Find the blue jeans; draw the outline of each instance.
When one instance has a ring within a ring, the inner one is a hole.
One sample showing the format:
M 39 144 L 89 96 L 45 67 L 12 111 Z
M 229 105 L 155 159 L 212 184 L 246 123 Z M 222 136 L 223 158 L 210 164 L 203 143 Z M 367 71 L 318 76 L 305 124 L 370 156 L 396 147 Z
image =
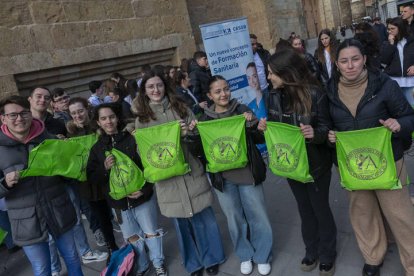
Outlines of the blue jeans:
M 410 105 L 414 107 L 414 94 L 413 96 L 414 91 L 414 87 L 401 87 L 403 94 L 409 103 Z
M 0 209 L 0 228 L 8 232 L 4 240 L 4 242 L 7 248 L 10 249 L 14 247 L 15 246 L 12 238 L 11 231 L 11 227 L 7 211 L 1 211 Z
M 123 211 L 121 211 L 122 223 L 119 224 L 123 235 L 124 239 L 132 244 L 137 254 L 136 255 L 138 267 L 137 270 L 140 272 L 145 271 L 148 267 L 148 257 L 145 248 L 145 244 L 148 248 L 149 258 L 153 264 L 154 267 L 160 267 L 164 262 L 164 257 L 162 243 L 162 239 L 163 233 L 161 229 L 157 230 L 158 226 L 158 212 L 154 194 L 150 200 L 134 208 Z M 129 241 L 132 237 L 139 238 L 137 241 Z
M 268 217 L 264 201 L 263 185 L 241 185 L 235 184 L 225 179 L 223 192 L 215 191 L 221 207 L 227 219 L 228 227 L 231 238 L 236 254 L 242 262 L 252 259 L 256 263 L 261 264 L 270 262 L 273 241 L 271 224 Z M 250 231 L 250 240 L 248 237 L 248 228 Z
M 221 237 L 213 209 L 210 206 L 190 218 L 174 218 L 173 220 L 176 231 L 179 244 L 180 253 L 182 257 L 185 268 L 187 272 L 191 273 L 203 268 L 203 267 L 207 268 L 217 264 L 221 264 L 225 261 L 225 257 Z
M 83 276 L 81 268 L 81 263 L 77 253 L 74 239 L 73 235 L 73 231 L 72 229 L 58 237 L 55 237 L 55 242 L 58 249 L 65 262 L 68 272 L 68 276 Z M 24 251 L 30 262 L 32 266 L 33 272 L 35 276 L 51 276 L 51 258 L 50 253 L 49 246 L 48 242 L 40 242 L 32 245 L 23 246 Z
M 73 233 L 76 246 L 79 256 L 82 256 L 89 252 L 91 249 L 89 245 L 82 221 L 80 206 L 80 197 L 77 185 L 72 184 L 67 186 L 67 191 L 69 195 L 76 212 L 77 216 L 77 222 L 73 229 Z M 59 257 L 57 252 L 55 243 L 51 235 L 49 235 L 49 242 L 50 252 L 51 258 L 52 272 L 61 272 L 61 265 Z

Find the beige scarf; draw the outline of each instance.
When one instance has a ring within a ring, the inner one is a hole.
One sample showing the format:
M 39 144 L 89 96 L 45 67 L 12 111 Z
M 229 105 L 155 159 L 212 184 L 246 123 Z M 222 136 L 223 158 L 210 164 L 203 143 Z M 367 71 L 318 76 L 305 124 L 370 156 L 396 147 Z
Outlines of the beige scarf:
M 338 94 L 340 99 L 345 105 L 349 110 L 355 118 L 357 107 L 361 99 L 364 94 L 367 87 L 368 81 L 368 75 L 367 70 L 363 70 L 360 76 L 356 80 L 350 81 L 341 76 L 338 85 Z

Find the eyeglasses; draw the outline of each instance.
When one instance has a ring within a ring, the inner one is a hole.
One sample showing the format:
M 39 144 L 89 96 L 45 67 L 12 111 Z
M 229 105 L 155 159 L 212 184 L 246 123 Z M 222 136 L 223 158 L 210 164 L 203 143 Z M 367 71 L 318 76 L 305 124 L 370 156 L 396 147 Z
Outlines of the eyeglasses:
M 157 88 L 159 89 L 164 88 L 164 84 L 162 83 L 158 83 L 156 84 L 149 85 L 144 87 L 149 90 L 155 90 L 153 89 Z
M 70 96 L 68 95 L 66 95 L 59 98 L 56 98 L 52 101 L 56 102 L 60 102 L 70 99 Z
M 10 120 L 16 120 L 18 117 L 19 116 L 23 119 L 27 119 L 31 116 L 31 112 L 29 111 L 23 111 L 19 113 L 13 113 L 3 114 L 3 116 L 5 116 Z

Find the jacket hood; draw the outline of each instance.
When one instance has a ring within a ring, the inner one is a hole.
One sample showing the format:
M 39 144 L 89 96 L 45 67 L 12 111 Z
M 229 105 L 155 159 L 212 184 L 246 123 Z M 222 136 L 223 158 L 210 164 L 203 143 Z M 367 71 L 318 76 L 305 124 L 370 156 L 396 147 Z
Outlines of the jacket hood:
M 45 131 L 45 127 L 43 121 L 33 118 L 29 133 L 29 134 L 23 142 L 23 144 L 26 144 L 30 142 L 41 135 Z M 7 126 L 8 125 L 3 124 L 1 127 L 0 144 L 1 145 L 8 145 L 21 144 L 22 142 L 17 140 L 15 136 L 10 132 Z
M 209 117 L 216 119 L 228 117 L 232 116 L 237 108 L 240 104 L 236 99 L 231 99 L 229 103 L 229 107 L 227 111 L 220 113 L 215 112 L 215 104 L 211 105 L 209 108 L 204 110 L 204 113 Z

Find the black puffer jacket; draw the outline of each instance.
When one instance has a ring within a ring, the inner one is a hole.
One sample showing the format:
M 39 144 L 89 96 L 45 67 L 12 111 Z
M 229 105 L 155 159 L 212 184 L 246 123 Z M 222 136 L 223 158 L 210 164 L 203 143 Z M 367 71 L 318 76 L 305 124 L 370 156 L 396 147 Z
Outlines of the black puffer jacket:
M 368 71 L 368 84 L 365 92 L 358 105 L 355 118 L 351 113 L 338 96 L 338 80 L 332 78 L 328 85 L 329 112 L 333 123 L 333 130 L 342 131 L 347 131 L 372 128 L 381 126 L 379 119 L 385 120 L 389 118 L 396 118 L 401 126 L 401 131 L 392 135 L 392 145 L 395 161 L 402 158 L 405 150 L 409 148 L 411 144 L 411 134 L 414 130 L 414 111 L 403 95 L 400 88 L 396 82 L 392 80 L 386 75 L 378 71 Z
M 211 75 L 209 70 L 200 66 L 194 61 L 190 64 L 190 71 L 189 76 L 191 80 L 190 80 L 192 87 L 194 96 L 196 97 L 199 102 L 208 101 L 208 98 L 206 94 L 209 90 L 209 86 L 208 86 Z
M 331 126 L 329 118 L 327 97 L 322 88 L 316 86 L 311 89 L 312 100 L 311 115 L 307 116 L 299 115 L 294 113 L 288 114 L 285 109 L 289 106 L 289 96 L 284 93 L 283 90 L 274 90 L 270 93 L 268 105 L 268 121 L 273 121 L 286 123 L 292 125 L 299 126 L 301 122 L 306 125 L 311 125 L 314 130 L 314 138 L 307 141 L 306 146 L 310 171 L 310 173 L 315 180 L 322 176 L 326 171 L 331 169 L 332 163 L 331 154 L 327 142 L 327 135 Z
M 48 241 L 48 236 L 49 230 L 53 236 L 58 237 L 72 228 L 76 222 L 76 214 L 69 196 L 66 191 L 66 185 L 64 179 L 58 176 L 48 177 L 29 177 L 21 179 L 13 188 L 7 188 L 4 178 L 5 174 L 14 171 L 19 171 L 27 167 L 28 156 L 30 151 L 46 139 L 53 138 L 45 131 L 27 143 L 25 144 L 12 139 L 0 131 L 0 166 L 0 198 L 5 197 L 8 209 L 8 213 L 12 229 L 13 240 L 16 245 L 23 246 Z
M 396 44 L 392 45 L 387 41 L 383 43 L 381 53 L 381 64 L 385 65 L 384 72 L 388 75 L 392 77 L 407 77 L 407 70 L 410 66 L 414 65 L 414 36 L 409 36 L 405 45 L 403 49 L 403 68 L 401 68 L 401 63 L 398 49 Z
M 123 132 L 110 136 L 103 133 L 99 138 L 96 144 L 92 147 L 88 161 L 87 168 L 87 172 L 88 184 L 95 188 L 93 189 L 95 193 L 103 194 L 108 203 L 111 208 L 125 210 L 129 208 L 133 208 L 149 200 L 153 193 L 153 184 L 147 182 L 141 190 L 144 194 L 137 199 L 124 198 L 119 200 L 112 199 L 109 194 L 110 189 L 109 184 L 109 177 L 110 171 L 107 171 L 104 166 L 104 162 L 106 158 L 105 151 L 110 151 L 113 147 L 125 154 L 138 165 L 138 166 L 142 171 L 143 167 L 140 158 L 137 152 L 137 146 L 134 137 L 127 132 Z
M 247 165 L 252 175 L 255 182 L 254 184 L 260 184 L 265 181 L 266 177 L 266 167 L 259 151 L 255 144 L 263 144 L 265 141 L 264 136 L 261 132 L 257 130 L 258 120 L 254 115 L 252 121 L 248 122 L 246 120 L 246 137 L 248 161 L 249 161 Z M 229 104 L 229 111 L 222 113 L 218 113 L 214 112 L 215 105 L 213 105 L 208 109 L 205 110 L 204 114 L 200 117 L 199 121 L 206 121 L 228 117 L 242 114 L 245 112 L 253 112 L 245 105 L 238 103 L 236 99 L 232 99 Z M 223 191 L 223 185 L 221 173 L 217 173 L 213 174 L 210 173 L 212 180 L 213 187 L 219 190 L 219 191 Z

